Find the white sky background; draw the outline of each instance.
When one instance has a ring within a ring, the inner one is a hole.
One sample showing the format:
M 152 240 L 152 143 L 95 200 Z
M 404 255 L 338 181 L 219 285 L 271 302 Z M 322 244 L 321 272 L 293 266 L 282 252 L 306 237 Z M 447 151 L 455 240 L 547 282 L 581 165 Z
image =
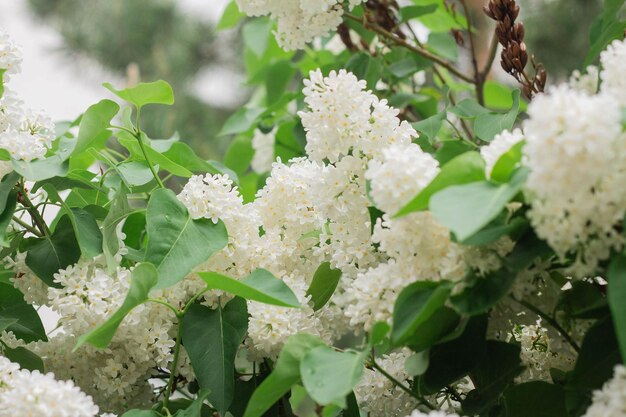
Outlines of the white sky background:
M 72 60 L 62 51 L 63 43 L 61 36 L 50 26 L 44 24 L 31 14 L 26 0 L 0 0 L 0 28 L 4 29 L 22 48 L 23 55 L 22 72 L 11 78 L 8 87 L 17 93 L 27 106 L 37 110 L 42 109 L 56 121 L 74 119 L 90 105 L 110 95 L 101 85 L 105 80 L 120 85 L 124 81 L 104 70 L 98 65 L 86 59 Z M 193 84 L 201 99 L 216 106 L 231 107 L 241 102 L 245 94 L 241 84 L 243 77 L 229 68 L 208 68 L 200 73 Z M 215 22 L 219 19 L 228 0 L 176 0 L 182 11 L 209 21 Z

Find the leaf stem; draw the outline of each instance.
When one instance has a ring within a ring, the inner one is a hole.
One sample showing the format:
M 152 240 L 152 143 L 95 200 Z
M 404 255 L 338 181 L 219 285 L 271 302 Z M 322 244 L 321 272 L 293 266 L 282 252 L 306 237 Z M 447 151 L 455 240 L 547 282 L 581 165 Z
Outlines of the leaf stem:
M 135 137 L 138 141 L 140 148 L 147 163 L 152 173 L 160 188 L 165 188 L 165 187 L 162 181 L 155 170 L 154 167 L 150 161 L 149 157 L 145 148 L 145 144 L 143 142 L 142 136 L 140 131 L 139 130 L 136 134 L 135 132 Z
M 27 193 L 22 183 L 20 186 L 20 189 L 18 193 L 18 202 L 24 206 L 29 214 L 32 220 L 35 225 L 39 230 L 42 236 L 46 236 L 45 237 L 50 239 L 51 233 L 45 221 L 32 202 L 27 195 Z
M 168 406 L 169 398 L 171 395 L 176 377 L 176 371 L 180 355 L 183 321 L 182 322 L 183 316 L 179 313 L 177 314 L 178 320 L 178 326 L 176 338 L 175 342 L 174 355 L 171 367 L 170 374 L 164 395 L 163 404 L 162 408 L 169 414 Z
M 551 325 L 558 333 L 562 335 L 565 340 L 571 345 L 574 350 L 578 353 L 580 352 L 580 348 L 576 342 L 573 339 L 554 318 L 545 313 L 538 308 L 531 304 L 523 300 L 519 300 L 509 294 L 509 297 L 521 305 L 539 316 Z
M 42 237 L 43 236 L 40 231 L 33 227 L 29 225 L 17 216 L 13 216 L 12 220 L 21 226 L 29 232 L 33 234 L 38 237 Z

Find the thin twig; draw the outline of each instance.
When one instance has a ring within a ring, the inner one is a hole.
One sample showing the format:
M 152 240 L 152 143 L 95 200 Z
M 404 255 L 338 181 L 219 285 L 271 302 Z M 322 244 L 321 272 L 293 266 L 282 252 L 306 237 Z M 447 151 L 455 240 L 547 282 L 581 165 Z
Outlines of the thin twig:
M 372 358 L 370 362 L 371 366 L 378 371 L 395 385 L 401 389 L 427 407 L 432 410 L 436 409 L 431 403 L 421 396 L 414 392 L 408 387 L 399 381 L 394 377 L 377 364 L 373 358 Z
M 344 16 L 354 21 L 361 23 L 365 28 L 369 29 L 382 36 L 392 41 L 398 45 L 406 48 L 440 65 L 462 80 L 474 84 L 474 80 L 472 78 L 461 72 L 449 62 L 423 48 L 413 45 L 405 40 L 377 25 L 367 21 L 364 19 L 346 12 Z

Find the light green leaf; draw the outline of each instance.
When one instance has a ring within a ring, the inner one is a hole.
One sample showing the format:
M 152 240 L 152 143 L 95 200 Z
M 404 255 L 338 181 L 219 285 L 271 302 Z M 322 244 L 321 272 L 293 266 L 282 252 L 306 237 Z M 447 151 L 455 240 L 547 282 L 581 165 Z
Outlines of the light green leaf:
M 507 113 L 502 114 L 490 113 L 484 113 L 477 116 L 474 123 L 474 132 L 477 137 L 484 141 L 491 141 L 498 134 L 505 130 L 511 130 L 513 127 L 518 115 L 520 107 L 520 91 L 515 89 L 512 93 L 513 106 Z
M 252 128 L 257 120 L 266 110 L 265 108 L 249 108 L 243 107 L 237 111 L 226 121 L 219 134 L 221 136 L 246 132 Z
M 110 272 L 111 272 L 117 267 L 117 263 L 115 259 L 115 255 L 119 250 L 119 242 L 116 231 L 116 228 L 120 222 L 124 220 L 132 211 L 128 203 L 127 192 L 122 186 L 117 192 L 110 205 L 109 211 L 103 222 L 103 251 L 107 260 L 107 265 Z
M 145 185 L 154 179 L 154 177 L 147 163 L 138 161 L 130 161 L 121 163 L 116 166 L 116 169 L 128 187 L 132 187 Z M 155 171 L 158 171 L 158 167 L 155 167 Z
M 473 235 L 499 215 L 506 205 L 522 188 L 529 171 L 525 169 L 518 169 L 513 175 L 509 183 L 498 185 L 485 181 L 475 182 L 469 184 L 452 186 L 444 189 L 433 195 L 430 201 L 430 209 L 436 219 L 443 225 L 449 228 L 455 235 L 458 241 L 463 241 Z
M 120 109 L 118 104 L 110 100 L 105 99 L 89 107 L 82 117 L 79 127 L 79 132 L 76 144 L 72 153 L 74 155 L 83 152 L 91 146 L 101 133 L 108 129 L 111 121 Z
M 117 90 L 109 83 L 104 83 L 103 86 L 122 99 L 140 108 L 148 104 L 161 104 L 170 105 L 174 104 L 174 95 L 171 86 L 166 82 L 162 80 L 148 83 L 140 83 L 133 87 L 121 90 Z
M 406 359 L 404 366 L 407 373 L 411 376 L 418 376 L 424 374 L 428 368 L 429 362 L 429 350 L 425 350 L 413 354 Z
M 166 288 L 180 281 L 192 271 L 195 267 L 209 259 L 211 255 L 225 247 L 228 242 L 228 237 L 225 226 L 221 221 L 214 223 L 209 219 L 204 219 L 193 220 L 185 207 L 171 190 L 165 189 L 159 189 L 152 194 L 147 207 L 147 225 L 148 241 L 145 260 L 156 266 L 159 273 L 159 281 L 157 288 L 161 289 Z
M 424 120 L 418 122 L 412 123 L 413 128 L 425 136 L 431 141 L 435 139 L 445 119 L 447 114 L 445 110 L 441 112 Z
M 196 399 L 184 410 L 178 410 L 174 415 L 174 417 L 202 417 L 204 404 L 203 403 L 207 398 L 211 392 L 208 390 L 201 390 L 198 394 Z
M 495 165 L 494 165 L 490 174 L 490 178 L 495 181 L 502 182 L 507 182 L 512 174 L 518 166 L 522 158 L 522 150 L 525 145 L 525 141 L 523 140 L 513 146 L 506 152 L 500 156 Z
M 321 346 L 325 346 L 325 344 L 319 337 L 304 333 L 299 333 L 288 338 L 280 354 L 272 373 L 267 377 L 255 391 L 250 399 L 243 417 L 261 417 L 268 410 L 296 384 L 300 383 L 300 362 L 307 352 L 314 348 Z
M 239 11 L 238 7 L 235 1 L 231 0 L 226 7 L 215 29 L 216 31 L 220 31 L 226 29 L 231 28 L 237 25 L 246 15 Z
M 214 272 L 199 272 L 198 274 L 210 289 L 222 290 L 251 301 L 257 301 L 262 303 L 286 307 L 300 307 L 298 299 L 288 286 L 281 280 L 277 278 L 270 272 L 264 269 L 256 269 L 246 278 L 239 280 Z
M 76 238 L 80 247 L 82 255 L 86 258 L 92 258 L 102 253 L 103 237 L 95 218 L 87 211 L 81 208 L 71 208 L 71 214 L 70 219 L 72 222 L 74 229 Z
M 170 172 L 174 175 L 186 178 L 192 177 L 193 173 L 184 166 L 172 160 L 163 154 L 152 148 L 151 144 L 145 134 L 142 134 L 142 138 L 146 152 L 152 164 L 158 165 L 160 169 Z M 139 143 L 137 139 L 129 135 L 119 134 L 118 136 L 118 140 L 121 145 L 128 149 L 133 160 L 146 161 Z
M 156 268 L 151 264 L 147 263 L 143 263 L 138 265 L 133 269 L 129 291 L 119 309 L 105 322 L 89 332 L 79 337 L 76 345 L 74 351 L 87 342 L 98 348 L 103 349 L 107 347 L 114 336 L 119 326 L 127 315 L 136 307 L 145 302 L 148 298 L 149 293 L 158 281 L 158 276 Z
M 182 324 L 183 338 L 183 343 L 188 354 L 197 380 L 201 388 L 209 390 L 208 398 L 211 404 L 217 409 L 221 416 L 225 415 L 233 400 L 234 394 L 234 363 L 239 346 L 242 342 L 247 330 L 248 320 L 247 304 L 245 300 L 237 297 L 228 302 L 223 309 L 219 307 L 214 310 L 199 304 L 192 305 L 184 316 Z
M 324 306 L 332 296 L 342 276 L 342 271 L 331 267 L 329 262 L 325 262 L 320 265 L 316 271 L 308 289 L 306 295 L 310 297 L 314 304 L 313 309 L 316 311 Z
M 490 111 L 481 105 L 474 99 L 467 98 L 462 100 L 455 106 L 449 109 L 450 112 L 460 117 L 472 119 L 482 114 L 490 113 L 488 112 Z
M 346 408 L 346 396 L 350 394 L 355 385 L 359 382 L 364 370 L 364 354 L 350 351 L 340 352 L 326 346 L 321 346 L 313 349 L 304 355 L 300 363 L 300 373 L 303 384 L 309 394 L 318 404 L 323 405 L 333 404 L 343 408 Z
M 242 33 L 244 43 L 247 49 L 260 58 L 264 55 L 268 47 L 268 43 L 270 39 L 272 23 L 269 19 L 257 18 L 249 21 L 243 26 Z
M 485 163 L 479 153 L 475 152 L 466 152 L 454 158 L 442 167 L 440 172 L 427 187 L 426 187 L 406 205 L 395 214 L 395 217 L 400 217 L 415 211 L 420 211 L 428 208 L 431 197 L 440 190 L 452 185 L 465 184 L 473 182 L 480 181 L 485 179 Z
M 63 177 L 67 175 L 69 164 L 68 159 L 74 148 L 76 140 L 65 137 L 61 137 L 59 144 L 59 148 L 57 153 L 47 158 L 30 161 L 16 160 L 12 160 L 13 168 L 26 179 L 30 181 L 39 181 L 58 176 Z

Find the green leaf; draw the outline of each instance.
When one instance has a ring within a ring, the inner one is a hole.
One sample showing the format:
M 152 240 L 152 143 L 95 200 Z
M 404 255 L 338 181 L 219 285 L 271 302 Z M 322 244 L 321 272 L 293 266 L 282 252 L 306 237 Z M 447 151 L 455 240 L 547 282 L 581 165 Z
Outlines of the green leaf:
M 412 212 L 424 210 L 428 208 L 432 196 L 439 191 L 452 185 L 465 184 L 480 181 L 485 179 L 485 163 L 479 153 L 475 152 L 466 152 L 456 157 L 442 167 L 438 175 L 432 180 L 430 184 L 426 187 L 415 197 L 401 209 L 396 213 L 394 217 L 400 217 Z
M 13 332 L 16 337 L 27 343 L 42 340 L 47 341 L 46 333 L 39 316 L 37 312 L 32 305 L 26 303 L 22 293 L 9 284 L 0 282 L 0 320 L 2 320 L 6 330 Z
M 143 133 L 142 135 L 142 142 L 143 140 L 145 150 L 152 164 L 158 165 L 160 169 L 170 172 L 174 175 L 186 178 L 192 177 L 193 173 L 184 166 L 172 160 L 165 155 L 152 148 L 150 141 Z M 137 139 L 129 135 L 119 134 L 118 137 L 118 142 L 123 146 L 128 149 L 131 155 L 132 159 L 140 161 L 146 161 L 139 143 Z
M 445 110 L 441 112 L 434 115 L 424 120 L 418 122 L 412 123 L 413 128 L 420 133 L 425 136 L 431 141 L 435 139 L 443 123 L 446 118 L 446 112 Z
M 472 274 L 472 279 L 466 277 L 466 281 L 471 282 L 474 280 L 474 285 L 467 286 L 461 293 L 453 295 L 451 299 L 452 304 L 459 313 L 470 315 L 476 315 L 481 314 L 487 311 L 492 307 L 503 297 L 507 294 L 516 277 L 516 273 L 503 268 L 482 277 L 477 277 Z
M 228 242 L 228 236 L 223 222 L 214 223 L 209 219 L 203 219 L 193 220 L 185 207 L 171 190 L 165 189 L 159 189 L 152 194 L 147 207 L 147 224 L 148 242 L 145 260 L 156 266 L 159 273 L 159 281 L 157 288 L 161 289 L 166 288 L 180 281 L 192 271 L 195 267 L 208 260 L 210 256 L 224 247 Z
M 210 289 L 215 289 L 224 291 L 251 301 L 255 301 L 268 304 L 286 307 L 300 307 L 298 299 L 288 286 L 281 280 L 277 278 L 270 272 L 264 269 L 256 269 L 246 278 L 239 280 L 214 272 L 199 272 L 198 274 Z
M 351 393 L 353 388 L 359 381 L 363 373 L 364 365 L 364 354 L 350 351 L 339 352 L 326 346 L 320 346 L 309 351 L 302 359 L 300 363 L 300 372 L 303 384 L 309 394 L 318 404 L 323 405 L 333 404 L 345 408 L 346 404 L 346 396 Z
M 240 133 L 249 131 L 255 124 L 259 116 L 260 116 L 267 110 L 263 108 L 249 108 L 243 107 L 234 113 L 226 122 L 218 135 L 222 136 Z
M 44 364 L 42 359 L 37 355 L 26 348 L 22 347 L 11 348 L 5 345 L 2 349 L 2 354 L 8 359 L 12 362 L 19 364 L 22 369 L 26 369 L 32 371 L 37 370 L 43 373 L 44 371 Z
M 147 263 L 143 263 L 138 265 L 133 269 L 129 291 L 119 309 L 105 322 L 89 332 L 79 337 L 76 345 L 74 351 L 87 342 L 98 348 L 103 349 L 107 347 L 114 336 L 119 326 L 127 315 L 136 307 L 145 302 L 148 298 L 149 293 L 158 281 L 158 276 L 156 268 L 151 264 Z
M 103 86 L 116 95 L 127 102 L 136 106 L 138 109 L 148 104 L 161 104 L 170 105 L 174 104 L 174 95 L 171 86 L 166 82 L 162 80 L 148 83 L 140 83 L 133 87 L 121 90 L 117 90 L 109 83 L 104 83 Z
M 525 141 L 521 141 L 513 146 L 506 152 L 502 154 L 493 167 L 490 176 L 491 179 L 498 182 L 507 182 L 520 163 L 522 158 L 522 150 L 525 145 Z
M 567 417 L 568 415 L 565 406 L 565 395 L 562 387 L 542 381 L 532 381 L 523 384 L 512 386 L 505 392 L 504 399 L 505 407 L 507 412 L 506 417 Z
M 184 316 L 182 323 L 182 332 L 183 343 L 188 354 L 197 380 L 201 388 L 209 390 L 208 399 L 223 417 L 233 401 L 234 387 L 234 363 L 239 346 L 242 342 L 247 330 L 248 322 L 247 304 L 245 300 L 237 297 L 228 302 L 223 309 L 219 307 L 214 310 L 199 304 L 192 305 Z
M 7 236 L 7 230 L 12 221 L 13 216 L 15 212 L 17 204 L 17 190 L 12 191 L 9 197 L 4 209 L 0 215 L 0 246 L 5 247 L 10 247 L 10 242 Z
M 0 212 L 4 212 L 7 205 L 10 200 L 12 191 L 17 182 L 19 178 L 19 174 L 15 172 L 11 172 L 3 177 L 0 183 Z
M 29 248 L 25 261 L 27 265 L 37 276 L 49 286 L 56 286 L 54 279 L 54 274 L 60 270 L 76 263 L 79 259 L 81 254 L 80 247 L 77 241 L 70 216 L 66 214 L 61 217 L 52 235 L 36 239 L 35 244 Z
M 471 376 L 473 382 L 476 388 L 468 393 L 462 404 L 463 411 L 470 415 L 484 414 L 498 399 L 501 394 L 512 381 L 523 369 L 520 357 L 520 345 L 493 340 L 486 341 L 486 353 L 476 368 L 472 371 Z
M 512 93 L 513 106 L 508 112 L 503 114 L 489 113 L 484 113 L 477 116 L 474 123 L 474 132 L 477 137 L 485 141 L 490 142 L 499 133 L 505 130 L 511 130 L 517 118 L 520 107 L 520 91 L 515 89 Z
M 289 400 L 293 414 L 298 417 L 317 417 L 317 405 L 315 401 L 308 395 L 305 388 L 299 385 L 294 385 L 291 390 L 291 394 Z
M 615 330 L 619 343 L 622 359 L 626 361 L 626 255 L 621 253 L 614 256 L 610 264 L 608 271 L 608 287 L 607 296 L 614 322 Z
M 79 132 L 76 144 L 72 153 L 72 155 L 78 154 L 84 151 L 90 147 L 102 132 L 106 131 L 110 126 L 110 122 L 120 109 L 118 104 L 108 99 L 105 99 L 89 107 L 82 117 L 79 127 Z
M 528 169 L 518 169 L 513 175 L 510 182 L 498 186 L 492 183 L 484 181 L 448 187 L 436 193 L 430 200 L 430 209 L 436 219 L 454 233 L 458 241 L 463 241 L 473 235 L 499 215 L 509 201 L 519 193 L 523 186 L 528 174 Z
M 118 224 L 126 218 L 131 213 L 131 209 L 128 202 L 126 189 L 120 188 L 111 202 L 109 211 L 103 222 L 103 251 L 107 260 L 107 265 L 110 272 L 117 267 L 115 256 L 119 250 L 119 242 L 116 231 Z
M 405 370 L 409 376 L 416 376 L 421 375 L 425 373 L 428 367 L 429 363 L 429 351 L 423 351 L 415 353 L 407 358 L 404 365 Z
M 0 69 L 0 99 L 3 95 L 5 90 L 4 83 L 4 75 L 6 71 L 6 69 Z
M 8 327 L 18 322 L 18 320 L 14 318 L 4 318 L 0 317 L 0 333 L 4 332 Z
M 324 262 L 317 268 L 312 281 L 305 295 L 310 296 L 314 304 L 313 309 L 316 311 L 323 307 L 331 298 L 342 276 L 342 271 L 331 267 L 329 262 Z
M 435 12 L 438 8 L 438 4 L 425 4 L 427 5 L 409 6 L 401 8 L 400 12 L 401 18 L 401 22 L 406 22 L 415 18 L 423 16 Z
M 74 227 L 75 235 L 81 250 L 82 255 L 87 258 L 94 257 L 102 253 L 103 237 L 95 218 L 87 211 L 81 208 L 71 208 L 72 217 L 70 216 Z
M 314 348 L 321 346 L 325 346 L 325 344 L 319 337 L 304 333 L 299 333 L 288 338 L 280 354 L 272 373 L 267 377 L 255 391 L 250 400 L 243 417 L 261 417 L 268 410 L 290 390 L 292 386 L 300 382 L 300 362 L 307 352 Z
M 465 325 L 465 321 L 462 321 L 460 316 L 451 308 L 444 306 L 437 310 L 427 319 L 416 328 L 411 338 L 406 343 L 414 352 L 421 352 L 426 350 L 437 344 L 446 340 L 451 340 L 457 331 L 462 331 L 462 327 Z
M 281 60 L 272 64 L 268 69 L 268 74 L 265 81 L 267 100 L 267 105 L 270 106 L 275 103 L 281 98 L 287 87 L 292 80 L 295 70 L 292 66 L 289 60 Z
M 489 110 L 481 105 L 474 99 L 467 98 L 460 101 L 453 107 L 449 109 L 450 112 L 462 118 L 466 118 L 471 119 L 475 118 L 479 115 L 489 113 Z
M 442 307 L 450 294 L 451 289 L 449 285 L 426 281 L 418 281 L 410 285 L 401 291 L 394 305 L 392 334 L 391 338 L 394 345 L 399 345 L 405 342 L 411 338 L 416 329 L 433 315 L 435 311 Z
M 201 390 L 198 394 L 197 398 L 190 403 L 185 409 L 179 409 L 174 415 L 174 417 L 201 417 L 205 415 L 203 411 L 209 408 L 202 403 L 209 397 L 210 391 L 208 390 Z M 172 407 L 170 411 L 174 408 Z
M 128 187 L 141 186 L 147 184 L 154 179 L 152 172 L 146 162 L 142 161 L 129 161 L 118 164 L 115 169 L 120 175 L 123 180 Z M 154 169 L 158 172 L 158 167 Z
M 264 19 L 258 18 L 250 20 L 243 26 L 242 33 L 244 43 L 247 49 L 249 50 L 258 57 L 262 57 L 266 52 L 270 38 L 272 24 L 269 19 Z
M 231 28 L 237 25 L 245 16 L 245 14 L 239 11 L 238 7 L 235 1 L 233 0 L 228 3 L 218 23 L 215 28 L 216 31 L 220 31 L 226 29 Z
M 121 417 L 160 417 L 161 415 L 156 412 L 157 411 L 149 410 L 140 410 L 134 409 L 136 410 L 130 410 L 124 413 Z

